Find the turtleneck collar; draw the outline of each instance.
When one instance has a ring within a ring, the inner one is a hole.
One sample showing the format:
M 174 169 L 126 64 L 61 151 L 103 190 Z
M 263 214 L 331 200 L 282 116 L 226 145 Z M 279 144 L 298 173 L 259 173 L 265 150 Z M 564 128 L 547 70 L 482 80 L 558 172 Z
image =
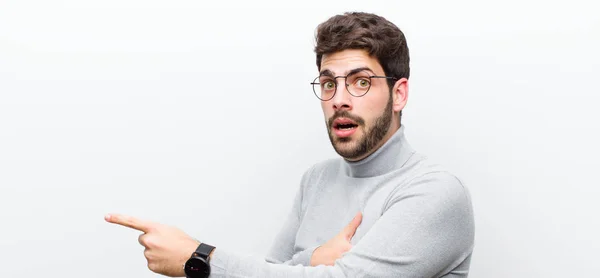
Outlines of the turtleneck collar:
M 379 176 L 401 168 L 415 151 L 408 143 L 404 134 L 404 125 L 400 125 L 402 126 L 377 150 L 365 158 L 359 161 L 353 162 L 344 159 L 344 170 L 348 176 L 356 178 L 362 178 Z

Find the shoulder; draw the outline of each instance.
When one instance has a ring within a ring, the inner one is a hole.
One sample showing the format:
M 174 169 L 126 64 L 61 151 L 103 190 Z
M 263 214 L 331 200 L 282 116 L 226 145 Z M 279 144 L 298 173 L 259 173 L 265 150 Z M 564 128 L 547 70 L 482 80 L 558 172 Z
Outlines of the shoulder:
M 402 185 L 398 185 L 390 195 L 384 204 L 382 214 L 389 214 L 393 217 L 404 218 L 411 217 L 417 221 L 428 231 L 444 231 L 448 234 L 453 232 L 455 240 L 464 243 L 465 248 L 471 248 L 474 239 L 475 219 L 471 197 L 467 188 L 461 180 L 454 173 L 437 166 L 425 170 L 423 169 L 416 175 Z
M 461 191 L 467 190 L 462 180 L 455 174 L 445 166 L 436 162 L 424 155 L 419 153 L 415 153 L 407 164 L 408 167 L 412 168 L 410 172 L 410 176 L 407 182 L 407 186 L 412 188 L 425 190 L 429 189 L 436 190 L 444 190 L 449 189 Z
M 330 159 L 322 160 L 310 166 L 304 173 L 302 177 L 303 183 L 313 183 L 317 181 L 322 180 L 328 178 L 324 175 L 330 176 L 331 175 L 337 175 L 340 168 L 341 159 L 337 158 L 332 158 Z
M 419 201 L 437 209 L 456 210 L 458 209 L 464 213 L 471 214 L 472 210 L 471 196 L 467 187 L 460 178 L 445 167 L 432 161 L 424 155 L 416 154 L 408 166 L 412 168 L 409 175 L 402 184 L 398 184 L 389 197 L 386 206 L 388 207 L 397 202 L 413 198 L 417 198 Z
M 439 169 L 435 169 L 416 176 L 408 182 L 407 187 L 408 191 L 415 192 L 419 192 L 423 194 L 428 194 L 442 198 L 457 198 L 466 200 L 470 198 L 468 190 L 462 180 L 454 174 L 447 170 Z
M 303 195 L 308 196 L 316 193 L 322 189 L 323 185 L 327 183 L 328 181 L 335 180 L 336 176 L 338 175 L 341 163 L 340 159 L 332 158 L 315 163 L 305 170 L 302 176 L 301 181 L 301 188 Z

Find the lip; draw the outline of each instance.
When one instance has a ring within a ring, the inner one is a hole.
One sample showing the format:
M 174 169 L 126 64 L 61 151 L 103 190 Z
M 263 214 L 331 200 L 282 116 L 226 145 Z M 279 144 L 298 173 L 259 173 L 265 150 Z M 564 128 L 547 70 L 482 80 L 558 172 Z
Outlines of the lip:
M 358 127 L 357 123 L 347 118 L 339 118 L 335 120 L 334 120 L 332 124 L 332 128 L 334 132 L 334 133 L 337 137 L 342 138 L 349 137 L 355 133 Z M 355 125 L 355 127 L 348 129 L 338 129 L 336 126 L 342 124 L 351 124 Z
M 336 119 L 335 119 L 332 124 L 332 128 L 333 128 L 339 124 L 350 124 L 359 125 L 356 122 L 350 119 L 341 117 Z
M 334 133 L 338 138 L 342 138 L 349 137 L 355 133 L 357 129 L 357 127 L 353 127 L 355 128 L 347 129 L 340 129 L 334 128 Z

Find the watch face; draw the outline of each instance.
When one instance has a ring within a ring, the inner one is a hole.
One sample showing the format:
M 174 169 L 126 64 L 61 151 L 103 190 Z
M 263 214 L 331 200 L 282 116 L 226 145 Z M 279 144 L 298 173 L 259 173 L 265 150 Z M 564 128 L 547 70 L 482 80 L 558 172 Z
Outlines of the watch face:
M 187 277 L 196 278 L 201 278 L 208 277 L 210 273 L 210 265 L 203 258 L 197 257 L 192 257 L 187 261 L 185 265 L 185 269 L 184 269 L 187 276 Z

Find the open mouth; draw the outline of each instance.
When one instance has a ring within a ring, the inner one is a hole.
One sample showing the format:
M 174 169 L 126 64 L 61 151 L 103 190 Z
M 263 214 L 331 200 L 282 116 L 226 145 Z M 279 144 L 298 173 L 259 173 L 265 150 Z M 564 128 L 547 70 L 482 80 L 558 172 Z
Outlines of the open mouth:
M 339 124 L 335 124 L 334 127 L 336 129 L 343 130 L 347 130 L 352 129 L 357 127 L 359 125 L 352 123 L 337 123 Z
M 332 125 L 335 130 L 343 131 L 347 131 L 352 130 L 358 127 L 358 124 L 352 120 L 345 118 L 337 118 L 333 123 L 333 125 Z

